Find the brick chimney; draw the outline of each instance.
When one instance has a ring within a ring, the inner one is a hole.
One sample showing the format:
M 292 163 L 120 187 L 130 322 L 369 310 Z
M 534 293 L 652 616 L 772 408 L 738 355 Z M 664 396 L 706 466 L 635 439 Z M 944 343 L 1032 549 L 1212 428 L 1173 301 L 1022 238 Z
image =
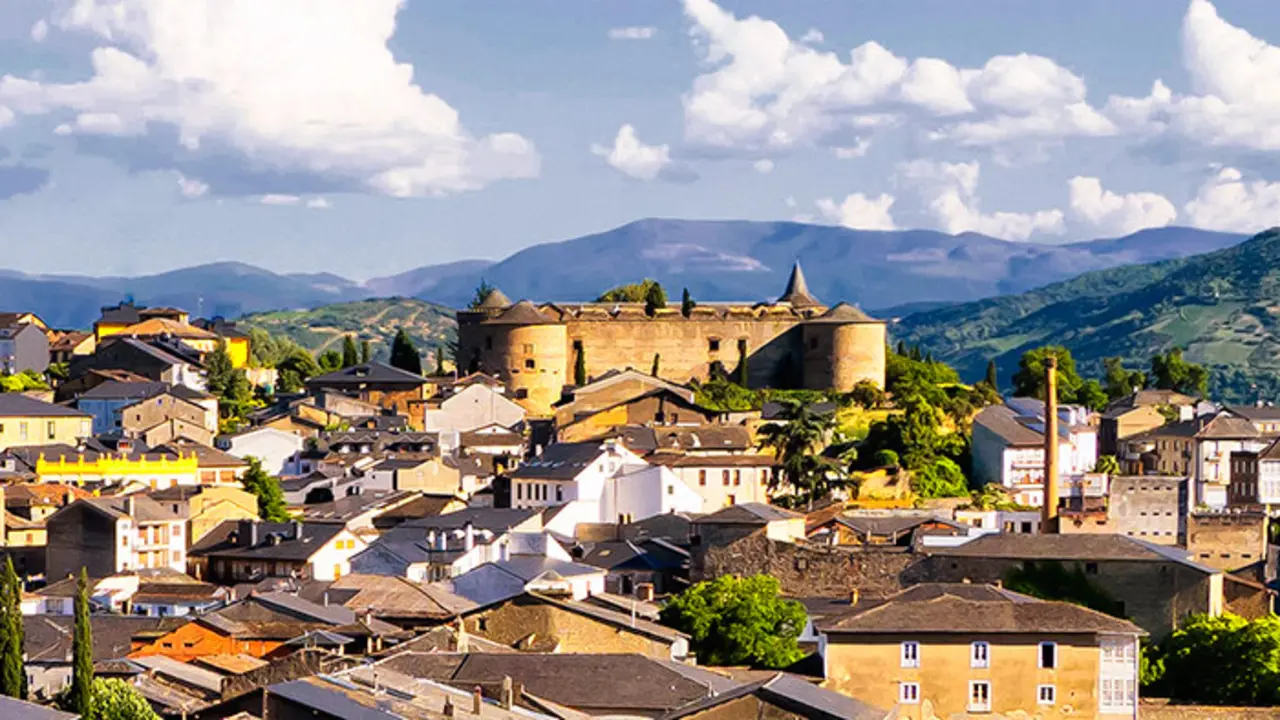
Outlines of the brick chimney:
M 1045 359 L 1044 454 L 1044 494 L 1042 510 L 1041 534 L 1057 533 L 1059 490 L 1058 485 L 1059 477 L 1058 452 L 1059 448 L 1058 425 L 1057 380 L 1056 376 L 1057 364 L 1057 357 L 1050 356 Z
M 135 498 L 129 495 L 125 500 L 125 513 L 132 519 L 136 513 L 136 507 Z
M 472 713 L 479 716 L 482 712 L 483 706 L 483 694 L 481 686 L 474 686 L 472 693 Z

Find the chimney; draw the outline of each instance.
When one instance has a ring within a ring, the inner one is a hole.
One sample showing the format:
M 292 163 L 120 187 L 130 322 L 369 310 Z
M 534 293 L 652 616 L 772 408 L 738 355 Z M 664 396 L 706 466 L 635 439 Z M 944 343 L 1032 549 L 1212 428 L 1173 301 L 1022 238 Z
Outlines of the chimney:
M 855 588 L 850 592 L 850 606 L 857 606 L 859 602 L 860 598 L 860 593 L 859 589 Z
M 293 524 L 294 538 L 296 540 L 301 540 L 304 534 L 303 523 L 299 520 L 294 520 L 292 524 Z
M 447 550 L 448 531 L 440 531 L 436 537 L 436 550 L 442 552 Z
M 329 593 L 327 590 L 323 593 L 322 600 L 322 604 L 324 607 L 328 607 L 330 603 Z
M 458 618 L 455 630 L 454 643 L 454 648 L 457 653 L 469 653 L 469 639 L 466 632 L 464 622 L 462 618 Z
M 1042 512 L 1041 532 L 1047 534 L 1057 533 L 1059 491 L 1058 486 L 1059 474 L 1058 452 L 1059 448 L 1058 427 L 1057 377 L 1056 379 L 1057 361 L 1056 357 L 1050 356 L 1045 359 L 1044 452 L 1045 457 L 1044 470 L 1044 494 Z
M 125 513 L 132 519 L 135 515 L 136 507 L 135 498 L 131 496 L 128 496 L 125 501 Z
M 996 579 L 994 584 L 997 589 L 1003 589 L 1003 580 L 1001 579 Z
M 474 546 L 474 527 L 471 521 L 467 521 L 464 525 L 463 531 L 464 535 L 464 551 L 470 551 Z
M 654 598 L 654 587 L 653 583 L 638 583 L 636 586 L 636 596 L 642 601 L 649 602 L 653 602 Z
M 259 523 L 254 520 L 247 521 L 248 527 L 248 531 L 247 535 L 248 541 L 248 547 L 255 547 L 258 543 L 259 527 Z
M 501 698 L 501 705 L 503 709 L 512 710 L 514 703 L 514 699 L 513 695 L 514 691 L 512 678 L 509 676 L 504 676 L 502 681 Z
M 472 712 L 476 715 L 480 715 L 483 707 L 483 697 L 482 688 L 479 686 L 474 686 L 472 693 Z
M 446 696 L 442 713 L 444 717 L 450 718 L 455 716 L 455 708 L 451 697 Z
M 433 529 L 429 529 L 427 532 L 426 539 L 428 547 L 434 547 L 436 542 L 436 531 Z

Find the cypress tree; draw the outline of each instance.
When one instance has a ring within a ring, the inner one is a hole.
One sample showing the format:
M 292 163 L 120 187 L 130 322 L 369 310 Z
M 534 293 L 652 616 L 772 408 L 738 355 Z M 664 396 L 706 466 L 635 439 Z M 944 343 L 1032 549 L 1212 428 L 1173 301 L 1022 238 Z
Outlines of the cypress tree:
M 390 365 L 414 374 L 421 375 L 422 371 L 421 360 L 416 347 L 404 328 L 400 328 L 394 338 L 391 350 Z
M 647 315 L 653 316 L 657 310 L 666 308 L 667 302 L 665 291 L 657 281 L 653 281 L 648 287 L 645 293 L 645 310 Z
M 747 341 L 741 338 L 738 342 L 738 353 L 739 357 L 735 375 L 735 382 L 744 388 L 748 386 L 749 369 L 748 364 Z
M 681 307 L 681 312 L 684 317 L 688 318 L 696 304 L 693 300 L 687 287 L 683 289 Z
M 360 364 L 368 364 L 371 360 L 371 346 L 370 341 L 366 339 L 361 341 L 360 348 Z
M 439 375 L 445 375 L 444 364 L 444 359 L 443 348 L 437 347 L 435 350 L 435 367 L 434 374 Z
M 651 375 L 654 377 L 659 377 L 660 373 L 660 354 L 655 353 L 652 364 L 651 371 Z
M 995 361 L 993 359 L 988 362 L 986 370 L 985 381 L 990 387 L 998 390 L 998 379 Z
M 346 335 L 344 338 L 342 352 L 342 367 L 346 368 L 355 366 L 361 363 L 358 349 L 351 335 Z
M 580 347 L 577 351 L 575 360 L 574 373 L 574 384 L 580 387 L 586 384 L 587 380 L 587 374 L 585 358 L 585 347 Z
M 6 558 L 0 582 L 0 595 L 2 595 L 3 628 L 4 636 L 0 641 L 0 692 L 7 696 L 22 699 L 26 699 L 26 680 L 23 658 L 23 641 L 24 629 L 21 610 L 21 583 L 16 573 L 11 556 Z
M 905 357 L 908 353 L 908 349 L 904 340 L 900 340 L 896 347 L 896 354 Z
M 74 607 L 75 617 L 73 644 L 73 663 L 71 684 L 68 694 L 67 704 L 70 711 L 79 714 L 83 718 L 92 717 L 92 700 L 91 691 L 93 676 L 92 632 L 89 607 L 89 595 L 87 571 L 82 567 L 78 581 Z

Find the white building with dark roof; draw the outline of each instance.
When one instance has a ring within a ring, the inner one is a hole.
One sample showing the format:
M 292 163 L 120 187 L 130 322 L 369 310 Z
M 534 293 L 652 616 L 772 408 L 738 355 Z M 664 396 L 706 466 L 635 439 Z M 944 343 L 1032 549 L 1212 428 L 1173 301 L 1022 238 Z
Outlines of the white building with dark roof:
M 1011 398 L 1005 404 L 986 407 L 973 419 L 972 442 L 972 480 L 978 484 L 997 483 L 1009 489 L 1019 504 L 1036 507 L 1043 505 L 1044 465 L 1044 402 L 1031 398 Z M 1089 423 L 1090 410 L 1079 406 L 1063 405 L 1058 410 L 1060 486 L 1068 488 L 1067 480 L 1092 472 L 1098 460 L 1098 429 Z

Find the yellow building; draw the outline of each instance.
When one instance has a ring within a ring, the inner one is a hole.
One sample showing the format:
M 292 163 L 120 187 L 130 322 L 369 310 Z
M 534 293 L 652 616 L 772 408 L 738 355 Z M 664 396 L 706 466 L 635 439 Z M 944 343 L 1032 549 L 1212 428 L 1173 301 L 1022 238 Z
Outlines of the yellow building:
M 136 484 L 149 489 L 162 489 L 180 485 L 193 486 L 199 484 L 199 463 L 195 453 L 184 454 L 176 457 L 161 453 L 138 454 L 104 453 L 50 448 L 49 453 L 41 452 L 33 459 L 32 466 L 40 482 L 69 484 L 78 486 L 103 484 L 116 485 Z
M 78 410 L 46 402 L 18 393 L 0 393 L 0 450 L 17 447 L 58 443 L 74 445 L 78 440 L 92 436 L 92 416 Z
M 248 334 L 235 328 L 235 324 L 219 319 L 191 321 L 187 312 L 173 308 L 145 308 L 126 302 L 118 305 L 102 308 L 102 315 L 94 325 L 94 336 L 97 341 L 112 335 L 129 335 L 141 338 L 162 337 L 176 338 L 185 345 L 203 353 L 211 352 L 224 342 L 233 367 L 240 368 L 248 366 L 250 355 L 250 339 Z
M 258 520 L 257 497 L 237 486 L 176 486 L 148 494 L 150 498 L 186 517 L 188 525 L 188 544 L 196 544 L 223 521 Z
M 827 619 L 818 627 L 824 638 L 825 687 L 881 707 L 898 706 L 900 718 L 966 717 L 981 713 L 998 717 L 1075 718 L 1133 718 L 1138 712 L 1138 641 L 1143 631 L 1130 622 L 1072 604 L 1039 600 L 994 586 L 963 584 L 919 584 L 876 604 L 855 605 L 850 614 Z

